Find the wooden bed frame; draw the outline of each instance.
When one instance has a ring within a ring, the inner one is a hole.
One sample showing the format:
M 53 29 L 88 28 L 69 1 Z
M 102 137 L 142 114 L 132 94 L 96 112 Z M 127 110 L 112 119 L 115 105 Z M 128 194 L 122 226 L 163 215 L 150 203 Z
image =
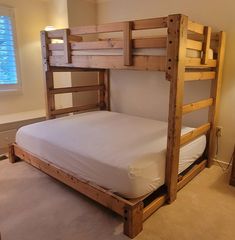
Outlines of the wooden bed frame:
M 176 199 L 177 192 L 203 169 L 211 166 L 214 154 L 214 140 L 220 94 L 225 46 L 225 32 L 212 33 L 211 28 L 189 20 L 187 16 L 176 14 L 165 17 L 106 24 L 100 25 L 41 32 L 43 62 L 45 74 L 47 118 L 52 119 L 59 115 L 75 112 L 86 111 L 97 109 L 104 110 L 110 110 L 110 94 L 109 71 L 111 69 L 153 70 L 166 72 L 166 78 L 170 83 L 170 98 L 168 124 L 168 133 L 166 159 L 166 182 L 164 186 L 155 192 L 139 198 L 130 200 L 124 198 L 94 184 L 75 177 L 70 173 L 37 157 L 23 149 L 15 143 L 10 148 L 10 161 L 15 162 L 18 158 L 23 160 L 78 191 L 120 215 L 124 218 L 124 233 L 133 239 L 142 230 L 144 221 L 161 206 L 166 202 L 171 203 Z M 199 160 L 182 175 L 178 176 L 179 155 L 180 147 L 203 134 L 207 134 L 208 143 L 203 158 Z M 73 71 L 96 71 L 98 75 L 98 84 L 91 86 L 68 87 L 62 88 L 54 88 L 53 72 L 71 72 Z M 99 91 L 98 103 L 84 106 L 77 106 L 61 109 L 55 109 L 55 94 L 83 92 L 86 91 Z M 183 105 L 184 84 L 190 81 L 203 81 L 211 79 L 211 96 L 207 99 Z M 208 123 L 203 125 L 188 133 L 181 136 L 181 125 L 183 115 L 209 106 Z M 112 32 L 120 32 L 124 35 L 122 39 L 107 39 L 90 42 L 83 41 L 82 36 L 92 34 L 110 33 Z M 123 49 L 123 55 L 116 56 L 89 55 L 85 56 L 79 55 L 79 50 L 96 50 L 99 49 Z M 131 34 L 136 31 L 155 29 L 167 28 L 167 36 L 140 38 L 133 38 Z M 137 56 L 133 54 L 133 49 L 144 49 L 147 48 L 166 48 L 166 56 Z M 193 49 L 203 54 L 200 58 L 186 57 L 186 49 Z M 209 59 L 209 48 L 213 49 L 213 59 Z M 53 43 L 53 39 L 60 39 L 61 43 Z

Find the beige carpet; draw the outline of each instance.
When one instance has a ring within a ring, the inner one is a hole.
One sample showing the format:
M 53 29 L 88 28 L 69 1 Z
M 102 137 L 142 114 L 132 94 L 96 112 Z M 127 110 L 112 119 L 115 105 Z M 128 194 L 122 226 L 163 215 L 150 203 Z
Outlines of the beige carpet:
M 2 236 L 2 240 L 124 240 L 128 238 L 122 234 L 122 221 L 118 216 L 91 201 L 74 191 L 23 162 L 12 164 L 5 160 L 0 162 L 0 229 Z M 135 238 L 138 240 L 185 240 L 235 240 L 235 187 L 228 186 L 228 174 L 224 174 L 219 167 L 213 166 L 212 168 L 206 169 L 183 189 L 178 194 L 178 198 L 173 204 L 164 206 L 148 219 L 144 224 L 144 229 L 142 233 Z

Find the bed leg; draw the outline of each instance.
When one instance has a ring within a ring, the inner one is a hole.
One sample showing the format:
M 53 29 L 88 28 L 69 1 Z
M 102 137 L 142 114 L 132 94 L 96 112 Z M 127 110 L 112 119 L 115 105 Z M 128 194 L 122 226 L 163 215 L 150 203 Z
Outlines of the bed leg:
M 124 234 L 131 238 L 133 238 L 139 234 L 142 231 L 143 227 L 143 202 L 141 202 L 133 206 L 126 206 L 124 210 Z
M 20 160 L 15 154 L 14 149 L 14 145 L 9 145 L 9 159 L 10 163 L 14 163 Z

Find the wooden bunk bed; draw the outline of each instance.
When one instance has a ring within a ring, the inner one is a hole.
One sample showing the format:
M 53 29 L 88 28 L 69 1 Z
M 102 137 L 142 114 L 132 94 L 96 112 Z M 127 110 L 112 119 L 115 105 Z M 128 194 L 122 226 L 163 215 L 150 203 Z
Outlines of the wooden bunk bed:
M 142 231 L 143 223 L 147 218 L 165 203 L 172 203 L 176 198 L 177 192 L 207 166 L 210 167 L 213 161 L 215 129 L 217 121 L 225 46 L 225 32 L 212 33 L 211 28 L 189 20 L 187 16 L 176 14 L 165 17 L 122 22 L 50 31 L 41 31 L 43 61 L 45 76 L 47 112 L 47 118 L 52 119 L 59 115 L 73 112 L 86 111 L 97 109 L 110 111 L 110 96 L 109 69 L 120 69 L 166 71 L 166 78 L 170 83 L 170 102 L 169 107 L 165 186 L 155 192 L 136 199 L 126 199 L 94 184 L 75 177 L 57 166 L 47 163 L 15 144 L 10 147 L 10 158 L 11 162 L 21 159 L 41 170 L 122 216 L 124 220 L 124 234 L 132 238 Z M 185 174 L 178 175 L 179 155 L 180 147 L 203 134 L 207 134 L 207 147 L 203 157 L 196 162 Z M 54 88 L 53 77 L 53 72 L 70 72 L 74 71 L 98 71 L 98 85 L 60 88 Z M 85 91 L 99 91 L 99 99 L 95 105 L 75 106 L 63 109 L 55 109 L 55 94 L 82 92 Z M 211 96 L 207 99 L 183 105 L 184 85 L 189 81 L 203 81 L 211 79 Z M 208 122 L 192 131 L 181 136 L 181 125 L 183 115 L 209 106 Z M 155 29 L 166 28 L 168 36 L 140 38 L 133 39 L 132 35 L 133 31 Z M 124 35 L 122 39 L 108 39 L 89 42 L 81 40 L 83 35 L 107 33 L 120 32 Z M 84 50 L 101 50 L 103 49 L 121 49 L 122 53 L 118 55 L 109 55 L 97 54 L 93 55 L 79 54 Z M 135 55 L 134 50 L 145 48 L 155 49 L 162 48 L 166 49 L 166 55 Z M 186 57 L 187 48 L 200 52 L 199 57 Z M 53 43 L 53 39 L 63 39 L 62 43 Z M 211 47 L 213 51 L 213 60 L 208 56 Z

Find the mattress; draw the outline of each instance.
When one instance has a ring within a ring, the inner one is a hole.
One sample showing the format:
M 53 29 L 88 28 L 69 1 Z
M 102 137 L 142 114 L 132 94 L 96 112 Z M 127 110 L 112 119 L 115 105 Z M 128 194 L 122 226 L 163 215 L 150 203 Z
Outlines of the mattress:
M 123 50 L 121 49 L 103 49 L 101 50 L 75 50 L 73 51 L 73 55 L 84 56 L 119 56 L 123 55 Z M 133 50 L 132 54 L 135 56 L 139 56 L 143 55 L 146 56 L 166 56 L 166 48 L 148 48 L 144 49 L 134 49 Z M 187 57 L 196 58 L 201 58 L 202 56 L 202 52 L 195 50 L 191 49 L 187 49 L 186 54 Z M 52 51 L 52 55 L 56 56 L 57 55 L 64 55 L 64 52 L 62 51 Z M 209 59 L 213 59 L 213 50 L 209 48 L 209 52 L 208 57 Z
M 16 137 L 16 142 L 18 145 L 44 160 L 56 165 L 78 177 L 96 184 L 127 198 L 135 198 L 149 193 L 155 190 L 164 184 L 165 180 L 165 163 L 167 136 L 167 122 L 158 121 L 119 113 L 104 111 L 95 111 L 46 121 L 22 127 L 18 131 Z M 186 169 L 197 159 L 201 156 L 204 151 L 206 144 L 206 136 L 201 136 L 192 142 L 182 147 L 180 153 L 179 173 Z M 182 127 L 182 134 L 192 130 L 192 128 L 186 127 Z

